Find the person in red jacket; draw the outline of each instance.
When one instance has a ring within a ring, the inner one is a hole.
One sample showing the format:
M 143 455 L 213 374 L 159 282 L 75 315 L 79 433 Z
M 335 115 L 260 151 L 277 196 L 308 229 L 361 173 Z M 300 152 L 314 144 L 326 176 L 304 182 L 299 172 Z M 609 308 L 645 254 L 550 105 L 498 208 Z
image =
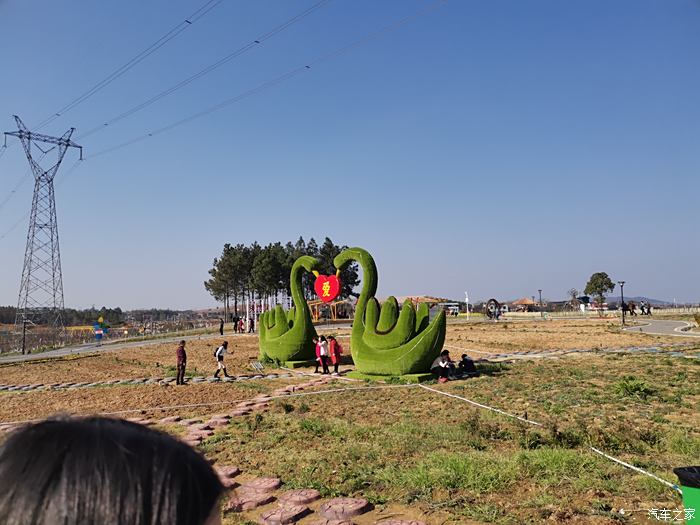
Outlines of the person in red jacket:
M 312 340 L 315 346 L 316 363 L 316 367 L 314 373 L 319 373 L 319 366 L 321 365 L 320 348 L 320 344 L 319 340 L 317 336 L 314 336 Z
M 333 375 L 339 375 L 339 365 L 341 360 L 342 352 L 342 347 L 339 343 L 334 336 L 329 336 L 329 353 L 331 362 L 334 366 L 334 370 Z
M 177 351 L 177 368 L 176 385 L 185 385 L 184 381 L 185 373 L 187 358 L 185 347 L 186 342 L 183 339 L 179 344 Z

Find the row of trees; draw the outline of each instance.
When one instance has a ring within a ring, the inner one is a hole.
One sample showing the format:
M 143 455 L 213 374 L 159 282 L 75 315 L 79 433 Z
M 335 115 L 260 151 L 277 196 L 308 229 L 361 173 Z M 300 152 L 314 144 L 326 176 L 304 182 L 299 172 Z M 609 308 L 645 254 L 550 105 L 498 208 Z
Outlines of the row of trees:
M 142 323 L 149 321 L 170 321 L 183 316 L 187 318 L 192 316 L 192 311 L 179 311 L 167 309 L 155 309 L 123 311 L 120 307 L 110 308 L 104 306 L 99 309 L 94 307 L 81 310 L 66 308 L 63 312 L 63 321 L 65 326 L 76 326 L 93 325 L 100 316 L 111 326 L 119 325 L 128 322 Z M 13 306 L 0 306 L 0 324 L 15 324 L 17 308 Z
M 327 236 L 320 247 L 312 237 L 307 244 L 301 236 L 295 243 L 288 242 L 284 245 L 278 242 L 262 246 L 255 242 L 251 246 L 225 244 L 221 255 L 214 259 L 213 265 L 209 272 L 210 278 L 204 284 L 207 291 L 218 301 L 223 303 L 226 315 L 230 312 L 240 312 L 239 306 L 243 309 L 246 302 L 267 301 L 271 298 L 275 299 L 285 294 L 291 295 L 290 272 L 293 264 L 301 255 L 307 255 L 317 258 L 320 262 L 319 272 L 323 274 L 335 274 L 333 260 L 346 246 L 338 246 Z M 352 295 L 356 296 L 354 289 L 359 282 L 357 264 L 351 264 L 340 275 L 342 286 L 340 298 L 346 298 Z M 303 293 L 306 299 L 312 299 L 315 295 L 313 288 L 314 277 L 305 273 L 302 282 Z
M 93 307 L 89 309 L 79 310 L 70 308 L 66 308 L 63 312 L 63 321 L 66 326 L 77 326 L 93 324 L 101 316 L 111 324 L 119 324 L 123 322 L 125 315 L 121 308 L 108 308 L 103 306 L 100 310 Z M 0 306 L 0 324 L 14 324 L 16 319 L 17 308 L 13 306 Z

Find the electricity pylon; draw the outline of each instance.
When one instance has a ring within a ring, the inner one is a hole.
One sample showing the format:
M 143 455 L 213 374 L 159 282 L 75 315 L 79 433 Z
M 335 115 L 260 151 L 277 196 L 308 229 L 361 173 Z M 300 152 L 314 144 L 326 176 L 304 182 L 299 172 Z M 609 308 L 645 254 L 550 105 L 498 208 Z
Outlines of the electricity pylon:
M 16 318 L 16 327 L 25 333 L 27 324 L 47 324 L 59 328 L 63 327 L 64 299 L 54 189 L 54 179 L 68 147 L 80 148 L 80 157 L 82 161 L 82 147 L 70 140 L 75 128 L 70 129 L 60 137 L 53 137 L 29 131 L 20 118 L 15 115 L 18 131 L 5 132 L 5 142 L 10 135 L 20 139 L 35 179 L 34 190 Z M 47 169 L 42 168 L 32 155 L 32 145 L 45 155 L 57 149 L 57 161 Z M 49 147 L 41 145 L 53 145 Z

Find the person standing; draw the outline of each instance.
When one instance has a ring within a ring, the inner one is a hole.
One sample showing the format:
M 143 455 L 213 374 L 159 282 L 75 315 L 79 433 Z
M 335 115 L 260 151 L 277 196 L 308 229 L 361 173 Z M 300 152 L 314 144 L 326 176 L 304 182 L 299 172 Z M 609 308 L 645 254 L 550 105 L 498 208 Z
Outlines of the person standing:
M 224 334 L 224 320 L 222 319 L 220 319 L 220 323 L 219 330 L 221 336 L 225 335 Z
M 325 336 L 321 336 L 319 344 L 319 355 L 321 363 L 323 370 L 322 374 L 330 374 L 328 366 L 329 354 L 329 347 L 328 342 Z
M 224 362 L 224 356 L 227 351 L 228 346 L 228 342 L 224 341 L 221 346 L 216 349 L 214 354 L 216 358 L 217 362 L 217 369 L 213 376 L 218 379 L 219 372 L 223 370 L 224 377 L 230 377 L 227 373 L 226 368 Z
M 249 333 L 255 333 L 255 319 L 254 317 L 250 317 L 249 320 Z
M 319 373 L 319 367 L 321 363 L 320 352 L 320 342 L 317 336 L 314 336 L 312 340 L 314 344 L 315 348 L 316 361 L 316 365 L 314 373 Z
M 238 333 L 238 317 L 237 315 L 233 317 L 232 321 L 234 333 Z
M 185 372 L 187 360 L 187 355 L 185 349 L 185 345 L 186 343 L 183 339 L 179 344 L 177 351 L 177 366 L 176 385 L 184 385 Z
M 334 336 L 329 336 L 329 352 L 330 360 L 334 367 L 334 371 L 332 375 L 339 375 L 339 366 L 342 354 L 342 347 L 339 343 Z

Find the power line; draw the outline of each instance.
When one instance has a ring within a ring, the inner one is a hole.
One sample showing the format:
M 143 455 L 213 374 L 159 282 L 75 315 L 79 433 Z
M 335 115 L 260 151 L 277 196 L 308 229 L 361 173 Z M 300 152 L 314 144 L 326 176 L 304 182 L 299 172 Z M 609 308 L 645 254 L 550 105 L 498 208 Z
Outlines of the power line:
M 0 209 L 1 211 L 4 207 L 19 189 L 22 186 L 29 180 L 29 176 L 31 173 L 31 167 L 25 173 L 25 174 L 20 177 L 17 182 L 13 188 L 2 202 L 0 202 Z M 45 157 L 48 152 L 42 152 L 38 160 L 39 163 Z
M 21 224 L 28 218 L 31 212 L 32 211 L 28 211 L 21 217 L 7 230 L 1 235 L 0 236 L 0 240 L 2 240 L 15 230 Z
M 81 103 L 86 100 L 153 53 L 178 35 L 221 3 L 224 0 L 208 0 L 205 4 L 149 46 L 95 85 L 90 89 L 56 112 L 52 116 L 48 117 L 37 126 L 36 130 L 41 129 Z M 4 207 L 16 192 L 24 183 L 26 176 L 19 180 L 16 186 L 0 204 L 0 210 Z M 0 159 L 4 156 L 8 148 L 7 144 L 3 144 L 0 148 Z
M 305 65 L 297 67 L 271 80 L 264 82 L 253 88 L 210 107 L 155 130 L 136 137 L 122 143 L 98 152 L 86 158 L 88 160 L 123 148 L 173 129 L 189 122 L 210 114 L 274 86 L 284 82 L 316 66 L 333 59 L 351 50 L 361 46 L 383 35 L 396 30 L 415 19 L 428 14 L 444 6 L 448 0 L 433 0 L 428 6 L 402 18 L 395 22 L 362 37 L 349 44 L 336 49 L 317 58 Z
M 29 181 L 28 175 L 32 172 L 29 169 L 22 177 L 18 179 L 18 181 L 13 188 L 8 194 L 3 201 L 0 202 L 0 212 L 19 189 L 21 187 L 25 184 L 28 179 Z
M 15 230 L 23 223 L 24 223 L 31 213 L 31 210 L 24 214 L 8 229 L 0 236 L 0 240 L 4 239 L 11 233 Z M 63 184 L 67 177 L 77 170 L 77 168 L 84 162 L 80 160 L 76 160 L 74 164 L 65 172 L 63 177 L 59 181 L 56 185 L 56 187 L 60 187 Z
M 426 15 L 446 5 L 449 0 L 435 0 L 426 7 L 402 18 L 347 45 L 325 54 L 314 60 L 306 65 L 295 68 L 282 75 L 261 84 L 236 96 L 225 100 L 216 105 L 167 125 L 149 133 L 134 138 L 128 141 L 106 149 L 85 158 L 82 162 L 78 161 L 69 168 L 58 184 L 62 184 L 72 172 L 85 163 L 95 157 L 101 156 L 149 138 L 226 107 L 245 98 L 249 97 L 292 78 L 303 72 L 310 70 L 312 66 L 317 65 L 337 57 L 378 37 L 398 29 L 413 20 Z M 12 231 L 27 218 L 29 214 L 25 214 L 7 231 L 0 236 L 1 241 Z
M 147 107 L 161 99 L 173 93 L 194 81 L 210 73 L 223 65 L 260 45 L 267 40 L 275 36 L 329 3 L 332 0 L 320 0 L 310 7 L 269 31 L 259 36 L 255 39 L 187 78 L 141 103 L 116 116 L 100 125 L 92 128 L 78 138 L 83 138 L 98 132 L 115 123 Z
M 152 44 L 115 70 L 84 93 L 42 121 L 34 130 L 39 130 L 52 122 L 80 104 L 105 87 L 166 44 L 168 42 L 176 37 L 213 9 L 220 4 L 224 0 L 208 0 L 205 4 L 162 36 Z

